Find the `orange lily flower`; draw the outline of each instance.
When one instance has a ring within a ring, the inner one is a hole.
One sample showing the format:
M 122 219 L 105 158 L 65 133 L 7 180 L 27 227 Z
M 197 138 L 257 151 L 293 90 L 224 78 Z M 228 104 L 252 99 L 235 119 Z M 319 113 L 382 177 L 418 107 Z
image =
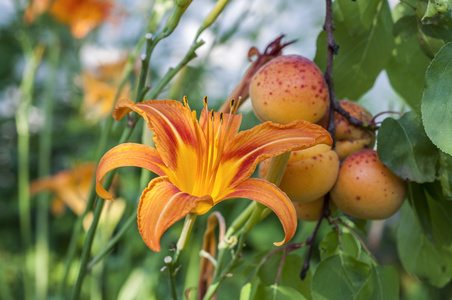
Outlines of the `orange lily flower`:
M 295 121 L 287 125 L 281 125 L 267 122 L 245 131 L 238 133 L 242 115 L 235 115 L 237 107 L 231 100 L 231 114 L 208 113 L 206 97 L 199 122 L 196 118 L 196 112 L 190 110 L 185 97 L 184 104 L 173 100 L 152 100 L 136 104 L 124 99 L 117 103 L 113 116 L 118 121 L 131 111 L 135 111 L 143 117 L 154 134 L 155 148 L 145 145 L 133 143 L 120 144 L 107 152 L 99 162 L 96 175 L 96 193 L 104 199 L 113 199 L 112 195 L 103 188 L 100 182 L 104 175 L 115 168 L 126 166 L 135 166 L 145 168 L 161 176 L 152 180 L 142 193 L 138 209 L 138 226 L 140 234 L 148 247 L 154 251 L 160 251 L 160 238 L 169 227 L 189 213 L 196 215 L 205 214 L 216 204 L 224 200 L 234 198 L 248 198 L 261 203 L 273 210 L 281 221 L 285 234 L 284 240 L 274 245 L 281 245 L 291 239 L 296 231 L 297 223 L 296 212 L 289 198 L 275 185 L 267 181 L 250 177 L 258 164 L 263 160 L 286 152 L 310 147 L 320 143 L 332 144 L 332 140 L 328 132 L 319 126 L 305 121 Z
M 77 38 L 84 38 L 89 32 L 107 19 L 113 6 L 113 2 L 105 0 L 54 0 L 52 3 L 48 0 L 33 0 L 30 3 L 25 12 L 24 18 L 27 23 L 32 23 L 37 15 L 40 15 L 49 9 L 51 3 L 50 14 L 59 21 L 70 26 L 72 35 Z
M 96 122 L 110 114 L 116 95 L 122 71 L 127 61 L 125 57 L 114 63 L 104 64 L 99 66 L 92 72 L 85 72 L 81 74 L 81 84 L 84 91 L 84 99 L 82 109 L 83 114 L 85 115 L 86 119 L 92 122 Z M 123 88 L 119 97 L 124 98 L 130 94 L 131 87 L 129 83 L 126 83 Z
M 99 0 L 55 0 L 52 5 L 50 12 L 55 18 L 61 22 L 69 25 L 73 36 L 77 38 L 83 38 L 93 29 L 108 18 L 110 11 L 113 6 L 113 3 L 109 1 Z
M 33 181 L 30 186 L 30 192 L 33 195 L 46 191 L 54 193 L 51 205 L 51 211 L 53 215 L 59 217 L 64 214 L 66 206 L 70 208 L 78 217 L 85 211 L 92 184 L 92 180 L 95 170 L 95 163 L 84 163 L 77 165 L 71 169 L 62 171 L 52 176 L 38 179 Z M 125 201 L 116 201 L 104 206 L 105 214 L 102 214 L 101 219 L 102 222 L 118 222 L 125 208 Z M 83 224 L 87 231 L 92 221 L 92 213 L 90 212 L 85 218 Z
M 28 24 L 32 23 L 37 15 L 40 15 L 47 11 L 50 4 L 50 0 L 34 0 L 30 1 L 25 11 L 24 18 L 25 22 Z
M 72 169 L 63 171 L 49 177 L 38 179 L 32 182 L 30 189 L 31 194 L 33 195 L 43 191 L 49 191 L 53 192 L 55 196 L 52 201 L 52 213 L 57 216 L 61 216 L 64 212 L 64 205 L 68 206 L 76 215 L 80 215 L 84 212 L 91 185 L 91 181 L 95 171 L 95 163 L 84 163 L 86 164 L 81 164 Z

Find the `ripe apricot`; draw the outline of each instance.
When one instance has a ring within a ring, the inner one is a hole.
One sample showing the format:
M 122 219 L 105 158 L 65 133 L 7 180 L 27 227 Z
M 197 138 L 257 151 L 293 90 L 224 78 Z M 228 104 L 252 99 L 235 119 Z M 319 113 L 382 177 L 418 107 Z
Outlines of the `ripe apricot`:
M 345 159 L 349 155 L 363 149 L 372 149 L 375 144 L 375 134 L 373 131 L 357 126 L 351 125 L 345 117 L 336 112 L 335 113 L 335 127 L 336 125 L 335 138 L 336 141 L 334 149 L 337 153 L 341 161 Z M 354 102 L 346 100 L 342 100 L 338 103 L 343 109 L 350 113 L 351 116 L 365 123 L 369 124 L 372 120 L 372 115 L 362 106 Z M 324 116 L 317 122 L 317 124 L 327 129 L 329 118 L 329 109 Z
M 271 121 L 282 124 L 287 124 L 297 119 L 304 120 L 314 123 L 318 121 L 325 113 L 329 105 L 329 93 L 322 73 L 314 62 L 302 56 L 297 55 L 277 56 L 259 69 L 251 80 L 250 87 L 250 96 L 253 108 L 256 115 L 261 121 Z
M 385 165 L 379 159 L 375 150 L 361 150 L 348 156 L 342 163 L 337 180 L 330 193 L 331 199 L 340 210 L 353 217 L 372 220 L 377 219 L 384 219 L 393 215 L 400 207 L 405 199 L 406 191 L 406 184 L 402 179 L 398 177 Z
M 348 122 L 346 118 L 336 112 L 335 117 L 336 130 L 335 134 L 336 144 L 334 149 L 338 154 L 341 161 L 349 155 L 363 149 L 372 149 L 375 144 L 375 134 L 373 131 L 360 127 L 352 125 Z M 365 123 L 370 123 L 372 119 L 372 115 L 363 107 L 357 103 L 346 100 L 339 101 L 340 106 L 350 113 L 352 117 L 356 118 Z
M 313 147 L 292 152 L 290 156 L 279 187 L 284 191 L 293 202 L 311 202 L 325 195 L 331 189 L 335 182 L 339 171 L 339 160 L 337 154 L 332 150 L 330 146 L 324 144 L 320 144 Z M 271 161 L 267 159 L 260 164 L 259 171 L 259 177 L 265 178 Z
M 324 197 L 315 200 L 307 203 L 293 202 L 297 215 L 298 219 L 305 221 L 317 221 L 319 218 L 322 211 L 324 199 Z M 332 201 L 329 201 L 329 208 L 332 215 L 337 209 L 337 208 Z

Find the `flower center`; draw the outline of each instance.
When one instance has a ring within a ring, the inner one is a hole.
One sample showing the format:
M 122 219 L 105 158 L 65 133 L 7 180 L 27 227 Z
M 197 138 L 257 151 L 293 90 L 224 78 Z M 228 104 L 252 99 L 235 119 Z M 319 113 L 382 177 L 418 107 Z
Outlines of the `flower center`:
M 221 113 L 217 114 L 212 110 L 209 111 L 207 97 L 203 97 L 204 107 L 204 112 L 206 115 L 206 121 L 204 129 L 205 146 L 205 150 L 201 149 L 202 143 L 198 143 L 199 162 L 197 171 L 199 176 L 193 189 L 193 195 L 201 196 L 210 195 L 214 198 L 222 188 L 221 185 L 222 179 L 217 177 L 219 169 L 221 165 L 221 159 L 228 140 L 235 115 L 238 107 L 237 103 L 233 98 L 230 102 L 230 114 L 225 114 Z M 188 108 L 188 104 L 184 97 L 184 103 Z

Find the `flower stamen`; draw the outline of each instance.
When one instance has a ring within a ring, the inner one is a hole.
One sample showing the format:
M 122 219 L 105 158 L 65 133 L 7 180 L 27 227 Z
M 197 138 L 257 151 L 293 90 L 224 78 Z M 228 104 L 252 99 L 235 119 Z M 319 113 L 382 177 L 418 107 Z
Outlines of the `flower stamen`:
M 222 127 L 224 120 L 223 113 L 220 113 L 220 124 L 217 135 L 214 139 L 218 139 L 217 152 L 214 165 L 211 169 L 210 175 L 210 180 L 208 186 L 208 190 L 212 192 L 215 182 L 217 173 L 220 165 L 221 159 L 223 152 L 230 130 L 233 119 L 237 111 L 238 107 L 237 103 L 235 99 L 231 99 L 230 104 L 230 112 L 228 115 L 228 120 L 226 126 L 224 136 L 222 133 Z

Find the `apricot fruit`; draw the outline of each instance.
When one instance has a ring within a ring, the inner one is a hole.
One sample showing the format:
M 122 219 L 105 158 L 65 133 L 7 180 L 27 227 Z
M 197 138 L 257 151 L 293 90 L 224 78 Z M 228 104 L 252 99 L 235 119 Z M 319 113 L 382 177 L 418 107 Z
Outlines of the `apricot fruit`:
M 339 160 L 337 155 L 327 144 L 320 144 L 309 148 L 292 152 L 289 159 L 279 186 L 293 202 L 300 202 L 304 203 L 313 201 L 325 195 L 331 189 L 335 182 L 338 175 L 339 167 Z M 259 172 L 259 177 L 265 178 L 270 164 L 270 158 L 260 163 Z
M 363 149 L 372 149 L 375 144 L 375 134 L 373 131 L 357 126 L 351 125 L 346 118 L 336 112 L 335 117 L 336 130 L 335 134 L 336 144 L 334 148 L 342 162 L 348 155 Z M 367 124 L 372 121 L 372 115 L 363 107 L 357 103 L 346 100 L 339 101 L 340 106 L 345 110 L 350 113 L 351 116 Z
M 258 70 L 251 80 L 250 85 L 250 96 L 253 108 L 256 115 L 261 121 L 270 121 L 282 124 L 287 124 L 295 120 L 305 120 L 314 123 L 321 119 L 327 110 L 329 103 L 329 93 L 322 73 L 314 62 L 302 56 L 296 55 L 287 55 L 275 58 L 264 65 Z
M 379 159 L 376 151 L 372 150 L 361 150 L 350 155 L 342 162 L 337 180 L 334 186 L 330 192 L 331 199 L 340 210 L 349 215 L 356 218 L 370 220 L 385 219 L 395 214 L 402 204 L 406 195 L 406 183 L 402 179 L 398 177 L 385 165 Z
M 307 203 L 293 202 L 297 215 L 298 219 L 305 221 L 310 221 L 308 222 L 317 221 L 320 217 L 320 215 L 322 211 L 324 199 L 324 197 L 315 200 Z M 337 208 L 332 201 L 329 201 L 329 208 L 332 215 L 337 209 Z
M 341 161 L 345 159 L 349 155 L 360 150 L 367 149 L 371 149 L 374 147 L 376 138 L 374 132 L 370 130 L 350 124 L 347 119 L 335 111 L 335 127 L 336 125 L 335 138 L 336 141 L 334 149 L 337 153 Z M 346 100 L 342 100 L 338 103 L 343 109 L 350 113 L 351 116 L 365 123 L 369 124 L 372 120 L 372 115 L 362 106 L 354 102 Z M 329 120 L 329 108 L 324 116 L 316 123 L 325 128 L 327 128 Z

